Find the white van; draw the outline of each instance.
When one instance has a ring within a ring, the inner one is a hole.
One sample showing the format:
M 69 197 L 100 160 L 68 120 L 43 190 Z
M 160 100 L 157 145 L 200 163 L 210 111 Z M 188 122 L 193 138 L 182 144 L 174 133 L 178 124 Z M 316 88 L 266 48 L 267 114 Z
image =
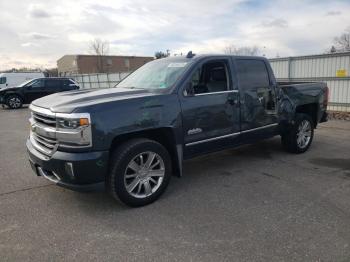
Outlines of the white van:
M 4 88 L 13 87 L 15 87 L 26 81 L 36 78 L 40 78 L 45 77 L 43 72 L 12 72 L 10 73 L 0 73 L 0 90 Z

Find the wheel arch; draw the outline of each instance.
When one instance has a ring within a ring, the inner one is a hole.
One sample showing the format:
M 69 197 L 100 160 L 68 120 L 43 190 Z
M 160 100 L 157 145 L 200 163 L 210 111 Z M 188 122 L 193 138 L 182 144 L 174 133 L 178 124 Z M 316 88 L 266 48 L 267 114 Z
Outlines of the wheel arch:
M 306 114 L 310 116 L 313 122 L 314 128 L 318 127 L 317 126 L 318 120 L 318 104 L 316 103 L 309 103 L 311 104 L 306 104 L 297 106 L 295 112 L 296 113 L 302 113 Z
M 144 130 L 118 135 L 113 139 L 110 148 L 110 154 L 118 147 L 122 144 L 131 139 L 140 138 L 145 138 L 156 141 L 165 147 L 169 153 L 171 158 L 172 164 L 173 173 L 180 177 L 182 174 L 182 144 L 179 144 L 176 139 L 173 128 L 169 127 L 158 128 L 154 129 Z
M 17 92 L 9 92 L 4 95 L 5 101 L 7 100 L 9 96 L 14 95 L 19 96 L 22 100 L 24 103 L 24 96 L 21 94 Z

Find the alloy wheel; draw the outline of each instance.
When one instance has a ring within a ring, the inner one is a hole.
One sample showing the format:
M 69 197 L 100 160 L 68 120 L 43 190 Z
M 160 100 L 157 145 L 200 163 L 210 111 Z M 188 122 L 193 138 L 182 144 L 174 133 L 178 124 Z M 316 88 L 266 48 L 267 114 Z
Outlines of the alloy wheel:
M 157 191 L 161 185 L 163 181 L 165 173 L 165 167 L 163 159 L 157 153 L 148 151 L 139 154 L 130 161 L 125 171 L 124 178 L 124 184 L 127 191 L 131 195 L 136 198 L 144 198 L 148 197 Z
M 309 144 L 311 140 L 312 133 L 312 129 L 311 124 L 308 120 L 304 120 L 299 124 L 298 128 L 297 137 L 297 142 L 298 146 L 302 149 L 306 148 Z
M 10 98 L 8 102 L 10 107 L 13 108 L 19 108 L 21 104 L 21 100 L 17 97 L 13 97 L 11 98 Z

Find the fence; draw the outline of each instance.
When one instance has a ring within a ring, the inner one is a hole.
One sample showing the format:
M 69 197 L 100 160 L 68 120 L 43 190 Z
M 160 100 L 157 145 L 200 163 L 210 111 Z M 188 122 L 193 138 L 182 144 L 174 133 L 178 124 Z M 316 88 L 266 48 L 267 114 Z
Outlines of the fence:
M 350 112 L 350 78 L 349 74 L 350 70 L 350 52 L 345 53 L 328 54 L 309 56 L 294 57 L 270 59 L 270 62 L 276 77 L 280 81 L 293 81 L 297 82 L 301 81 L 306 82 L 326 82 L 330 90 L 329 110 Z
M 80 87 L 84 89 L 99 88 L 109 88 L 113 87 L 117 84 L 131 72 L 123 72 L 121 73 L 110 73 L 89 74 L 73 75 L 69 76 L 74 79 L 77 83 L 79 83 Z

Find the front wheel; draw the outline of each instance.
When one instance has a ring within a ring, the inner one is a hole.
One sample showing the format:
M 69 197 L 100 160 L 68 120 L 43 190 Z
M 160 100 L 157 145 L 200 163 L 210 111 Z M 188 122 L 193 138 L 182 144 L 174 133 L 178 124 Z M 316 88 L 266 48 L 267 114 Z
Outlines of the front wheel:
M 288 151 L 294 153 L 302 153 L 308 150 L 311 145 L 313 139 L 314 133 L 314 125 L 312 119 L 309 115 L 305 114 L 297 114 L 295 120 L 294 124 L 288 131 L 288 132 L 282 135 L 282 143 L 287 150 Z
M 12 109 L 17 109 L 22 107 L 23 101 L 21 97 L 17 95 L 11 95 L 7 98 L 6 102 L 7 106 Z
M 130 206 L 141 206 L 149 204 L 158 199 L 165 190 L 169 182 L 171 175 L 171 160 L 168 152 L 162 145 L 155 141 L 147 139 L 133 139 L 118 147 L 112 154 L 110 172 L 106 182 L 108 190 L 115 199 L 119 199 L 124 203 Z

